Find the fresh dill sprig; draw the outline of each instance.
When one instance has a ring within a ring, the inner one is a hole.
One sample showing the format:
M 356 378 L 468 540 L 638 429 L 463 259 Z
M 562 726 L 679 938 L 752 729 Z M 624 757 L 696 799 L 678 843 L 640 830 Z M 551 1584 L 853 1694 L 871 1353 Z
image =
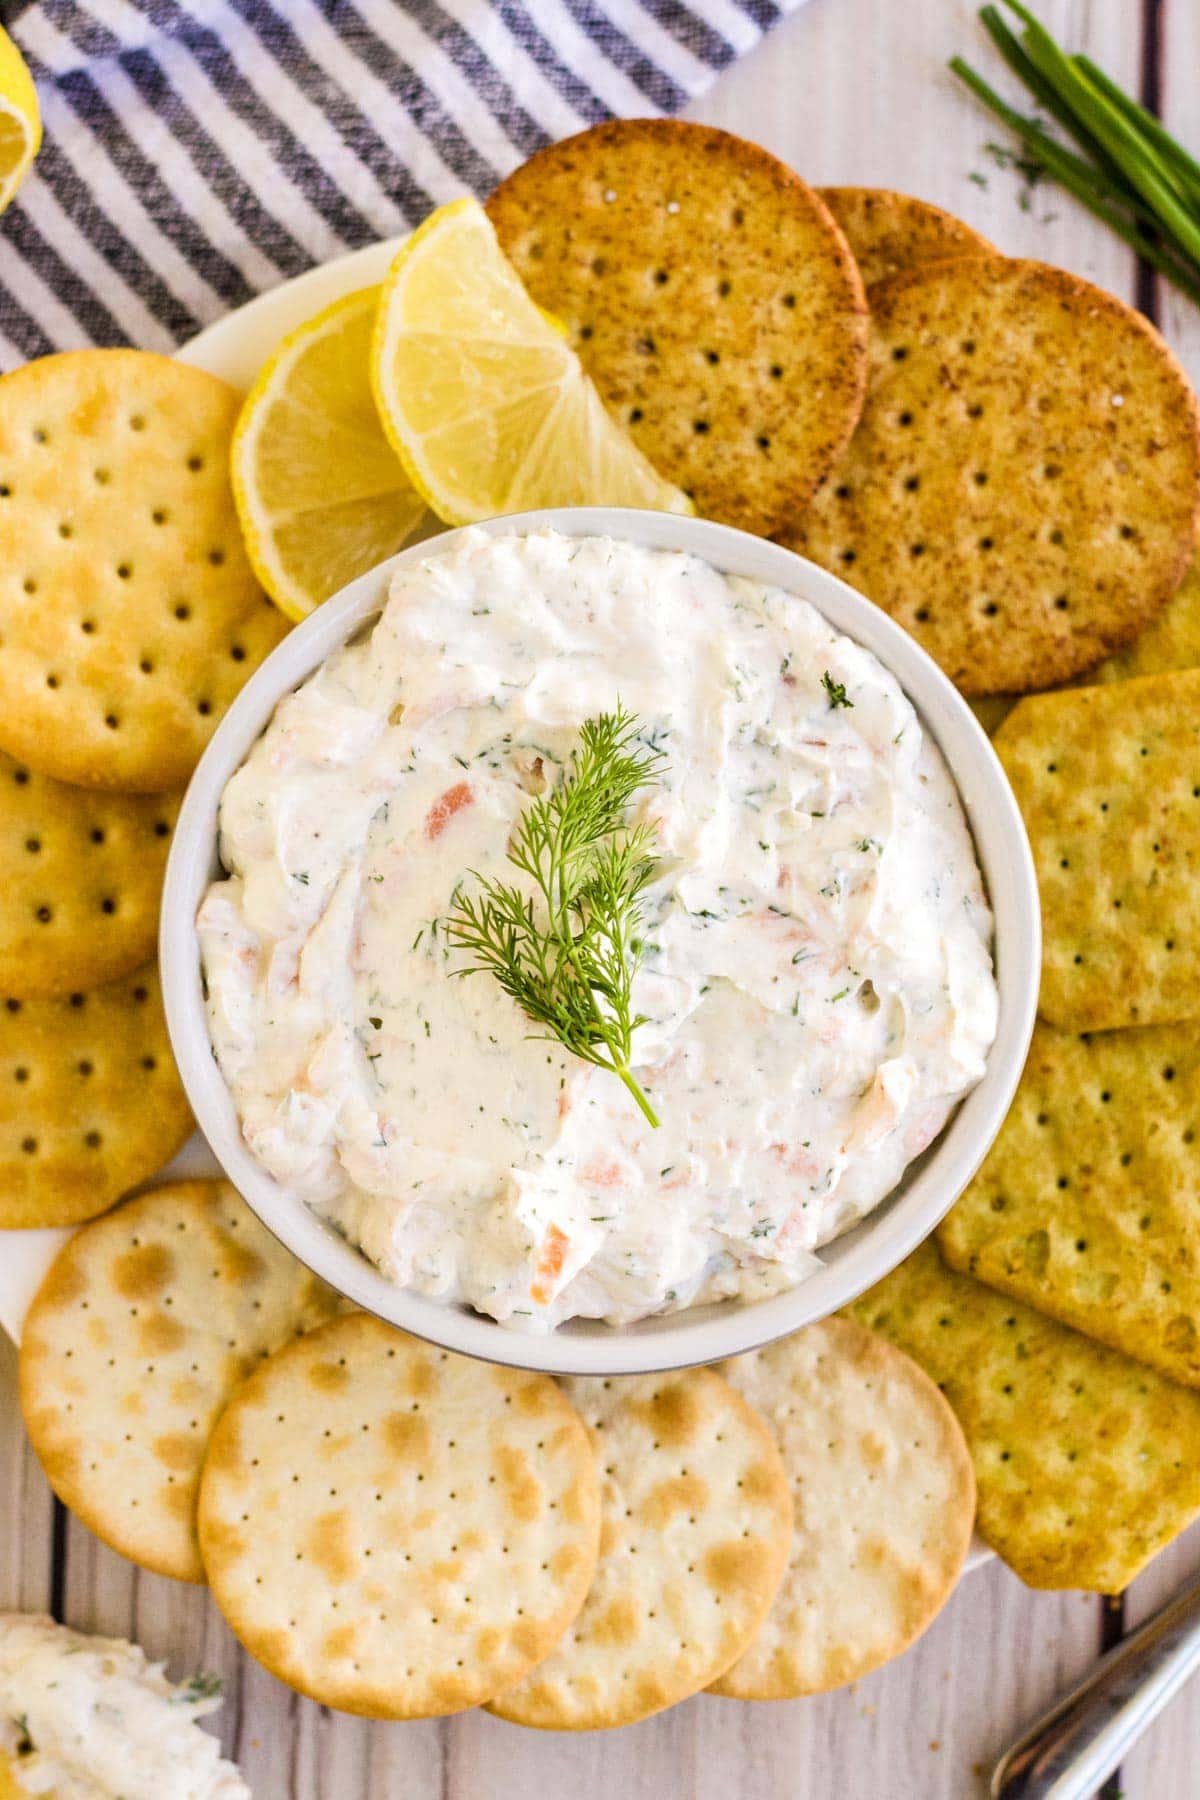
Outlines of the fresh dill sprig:
M 640 897 L 656 872 L 653 825 L 625 823 L 633 797 L 660 774 L 663 752 L 637 747 L 638 720 L 618 703 L 615 710 L 584 722 L 566 773 L 521 815 L 508 846 L 508 860 L 532 882 L 537 893 L 475 875 L 479 892 L 455 891 L 447 921 L 448 942 L 471 959 L 454 974 L 489 973 L 543 1031 L 535 1035 L 560 1042 L 579 1058 L 618 1075 L 652 1127 L 660 1122 L 629 1066 L 633 1033 L 646 1017 L 632 1014 L 631 986 L 640 960 Z

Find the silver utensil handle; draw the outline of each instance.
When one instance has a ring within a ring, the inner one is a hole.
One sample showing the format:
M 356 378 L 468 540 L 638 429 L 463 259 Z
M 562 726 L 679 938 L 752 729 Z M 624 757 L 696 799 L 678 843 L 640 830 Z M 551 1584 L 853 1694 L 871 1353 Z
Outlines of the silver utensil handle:
M 1147 1621 L 1101 1659 L 1092 1672 L 1027 1729 L 996 1766 L 989 1789 L 993 1800 L 1088 1800 L 1157 1715 L 1200 1664 L 1200 1574 Z

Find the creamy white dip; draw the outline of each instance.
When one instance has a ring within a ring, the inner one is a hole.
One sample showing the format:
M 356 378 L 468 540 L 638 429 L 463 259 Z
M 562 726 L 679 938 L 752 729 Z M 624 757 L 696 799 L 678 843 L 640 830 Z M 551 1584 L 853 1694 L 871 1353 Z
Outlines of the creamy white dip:
M 396 1283 L 534 1331 L 579 1314 L 620 1323 L 719 1297 L 769 1295 L 813 1269 L 813 1252 L 880 1203 L 982 1073 L 997 1020 L 988 905 L 956 790 L 912 706 L 881 663 L 791 594 L 725 576 L 698 559 L 606 539 L 470 533 L 452 550 L 397 573 L 381 620 L 282 703 L 221 802 L 221 857 L 231 876 L 211 886 L 198 917 L 213 1045 L 252 1152 L 276 1180 L 329 1218 Z M 505 846 L 532 793 L 563 770 L 584 721 L 622 701 L 666 760 L 632 816 L 656 822 L 662 862 L 644 906 L 645 959 L 635 981 L 634 1071 L 663 1122 L 652 1130 L 619 1080 L 544 1040 L 489 974 L 450 978 L 460 961 L 436 925 L 471 872 L 513 880 Z
M 221 1758 L 218 1741 L 195 1724 L 221 1704 L 204 1679 L 170 1684 L 160 1664 L 149 1663 L 140 1647 L 123 1640 L 89 1636 L 70 1630 L 44 1615 L 0 1614 L 0 1743 L 19 1791 L 60 1800 L 250 1800 L 251 1791 L 233 1765 Z

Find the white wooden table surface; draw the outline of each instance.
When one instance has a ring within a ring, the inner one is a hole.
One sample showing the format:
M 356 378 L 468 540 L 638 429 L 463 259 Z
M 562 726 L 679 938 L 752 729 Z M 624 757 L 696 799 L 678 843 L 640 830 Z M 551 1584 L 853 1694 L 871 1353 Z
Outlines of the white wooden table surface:
M 79 1627 L 131 1635 L 179 1671 L 214 1670 L 226 1681 L 221 1733 L 261 1800 L 524 1800 L 532 1793 L 631 1800 L 768 1800 L 796 1794 L 819 1800 L 960 1800 L 986 1791 L 985 1772 L 1016 1727 L 1091 1663 L 1101 1643 L 1105 1604 L 1095 1597 L 1030 1593 L 997 1562 L 970 1577 L 923 1641 L 906 1657 L 848 1691 L 814 1700 L 755 1706 L 701 1697 L 632 1729 L 579 1736 L 527 1733 L 478 1713 L 429 1724 L 379 1725 L 335 1715 L 293 1695 L 241 1654 L 203 1592 L 139 1573 L 56 1508 L 23 1436 L 16 1407 L 15 1354 L 0 1337 L 0 1607 L 49 1608 Z M 694 116 L 757 138 L 814 182 L 888 185 L 934 200 L 969 219 L 1005 250 L 1063 264 L 1153 311 L 1193 374 L 1200 381 L 1200 313 L 1140 280 L 1130 255 L 1057 190 L 1039 189 L 1028 212 L 1018 205 L 1019 177 L 996 170 L 981 147 L 999 134 L 944 70 L 957 49 L 994 76 L 996 65 L 967 0 L 812 0 L 693 108 Z M 1158 101 L 1169 125 L 1195 149 L 1200 139 L 1200 0 L 1034 0 L 1042 17 L 1069 45 L 1085 49 L 1127 88 Z M 1179 1698 L 1121 1771 L 1125 1800 L 1193 1800 L 1200 1791 L 1200 1686 Z M 1159 1558 L 1124 1599 L 1125 1625 L 1141 1617 L 1200 1561 L 1200 1525 Z

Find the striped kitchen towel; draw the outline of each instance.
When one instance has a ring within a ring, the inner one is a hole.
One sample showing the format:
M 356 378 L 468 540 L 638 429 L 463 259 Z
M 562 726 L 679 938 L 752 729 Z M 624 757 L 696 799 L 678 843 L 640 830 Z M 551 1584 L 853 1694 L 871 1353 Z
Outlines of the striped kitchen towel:
M 228 309 L 319 262 L 412 226 L 434 206 L 467 190 L 481 196 L 536 148 L 608 116 L 677 112 L 800 0 L 33 0 L 5 8 L 5 21 L 33 69 L 43 112 L 46 139 L 33 170 L 0 225 L 0 370 L 60 347 L 124 343 L 169 350 Z

